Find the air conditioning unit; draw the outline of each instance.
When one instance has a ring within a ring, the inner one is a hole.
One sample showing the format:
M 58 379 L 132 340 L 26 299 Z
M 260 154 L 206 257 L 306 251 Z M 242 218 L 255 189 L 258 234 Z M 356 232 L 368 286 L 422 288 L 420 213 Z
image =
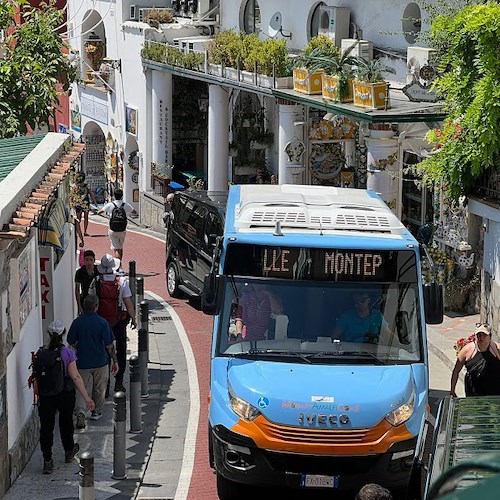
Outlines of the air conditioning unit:
M 178 39 L 178 48 L 182 50 L 186 54 L 193 51 L 198 52 L 205 52 L 207 45 L 211 38 L 207 37 L 199 36 L 201 37 L 193 37 Z
M 153 11 L 157 12 L 158 11 L 171 11 L 171 9 L 169 8 L 163 7 L 159 8 L 153 7 L 149 7 L 147 8 L 140 8 L 138 9 L 139 13 L 139 22 L 145 22 L 146 19 L 149 12 Z
M 350 16 L 350 9 L 346 7 L 334 7 L 321 5 L 319 12 L 319 25 L 318 34 L 326 34 L 335 41 L 336 46 L 340 47 L 342 39 L 348 38 L 349 34 Z
M 367 40 L 353 39 L 341 39 L 341 53 L 343 54 L 347 51 L 353 46 L 349 53 L 350 56 L 362 58 L 366 61 L 369 61 L 373 59 L 373 43 Z
M 433 49 L 421 47 L 408 47 L 407 52 L 407 85 L 413 82 L 417 82 L 425 87 L 429 86 L 437 74 L 437 69 L 435 57 L 435 50 Z

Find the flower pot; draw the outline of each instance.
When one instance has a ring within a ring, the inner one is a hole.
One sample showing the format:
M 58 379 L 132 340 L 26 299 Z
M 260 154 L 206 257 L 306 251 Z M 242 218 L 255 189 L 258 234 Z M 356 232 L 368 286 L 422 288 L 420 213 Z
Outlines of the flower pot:
M 324 73 L 322 75 L 322 94 L 324 98 L 333 100 L 337 102 L 353 102 L 353 79 L 347 79 L 348 90 L 348 94 L 342 98 L 340 98 L 339 91 L 339 77 L 335 75 L 328 75 Z
M 387 82 L 384 81 L 373 83 L 354 80 L 353 85 L 353 101 L 356 106 L 375 109 L 385 109 L 386 105 L 386 101 L 388 94 Z M 387 108 L 390 108 L 389 103 L 387 103 Z
M 322 85 L 321 76 L 324 70 L 318 70 L 311 72 L 304 68 L 295 68 L 293 71 L 293 89 L 300 92 L 311 95 L 314 94 L 322 94 Z

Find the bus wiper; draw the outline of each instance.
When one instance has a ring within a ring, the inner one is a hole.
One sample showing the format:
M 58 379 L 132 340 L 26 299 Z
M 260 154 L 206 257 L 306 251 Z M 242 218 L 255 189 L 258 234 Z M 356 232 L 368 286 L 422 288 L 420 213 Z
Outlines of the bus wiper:
M 233 354 L 233 356 L 238 357 L 248 355 L 267 355 L 290 356 L 297 357 L 301 359 L 306 363 L 311 363 L 309 357 L 301 353 L 294 351 L 283 350 L 267 349 L 260 349 L 254 348 L 249 350 Z
M 356 356 L 369 357 L 375 360 L 378 364 L 385 365 L 385 363 L 374 354 L 368 351 L 350 351 L 343 350 L 339 351 L 324 351 L 310 355 L 309 357 L 313 358 L 317 358 L 334 357 L 345 355 L 352 356 Z

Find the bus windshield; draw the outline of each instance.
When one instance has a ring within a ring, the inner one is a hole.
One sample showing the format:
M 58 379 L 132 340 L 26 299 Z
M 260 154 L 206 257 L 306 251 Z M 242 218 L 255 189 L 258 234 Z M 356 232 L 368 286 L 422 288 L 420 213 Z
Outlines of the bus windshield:
M 274 272 L 266 272 L 265 264 L 270 255 L 261 247 L 256 254 L 254 246 L 251 260 L 238 257 L 239 252 L 228 252 L 226 270 L 245 271 L 245 275 L 228 273 L 223 306 L 219 316 L 216 349 L 218 355 L 244 357 L 255 359 L 328 364 L 398 364 L 422 362 L 422 331 L 415 258 L 414 252 L 382 252 L 373 259 L 374 252 L 370 253 L 371 263 L 363 267 L 364 255 L 359 258 L 361 273 L 370 273 L 369 278 L 350 273 L 347 279 L 326 279 L 324 262 L 312 262 L 325 254 L 325 250 L 309 252 L 310 271 L 294 277 L 280 271 L 280 267 L 292 268 L 295 262 L 280 265 L 275 258 Z M 374 269 L 374 264 L 383 269 L 378 276 Z

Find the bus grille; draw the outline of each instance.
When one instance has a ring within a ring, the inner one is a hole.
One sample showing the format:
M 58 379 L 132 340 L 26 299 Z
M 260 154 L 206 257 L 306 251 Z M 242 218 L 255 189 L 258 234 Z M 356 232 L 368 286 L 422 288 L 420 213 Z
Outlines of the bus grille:
M 383 427 L 377 427 L 366 429 L 318 429 L 290 427 L 275 424 L 268 421 L 260 422 L 259 428 L 271 439 L 287 441 L 291 441 L 299 443 L 330 445 L 358 444 L 362 443 L 365 444 L 379 440 L 387 430 Z

